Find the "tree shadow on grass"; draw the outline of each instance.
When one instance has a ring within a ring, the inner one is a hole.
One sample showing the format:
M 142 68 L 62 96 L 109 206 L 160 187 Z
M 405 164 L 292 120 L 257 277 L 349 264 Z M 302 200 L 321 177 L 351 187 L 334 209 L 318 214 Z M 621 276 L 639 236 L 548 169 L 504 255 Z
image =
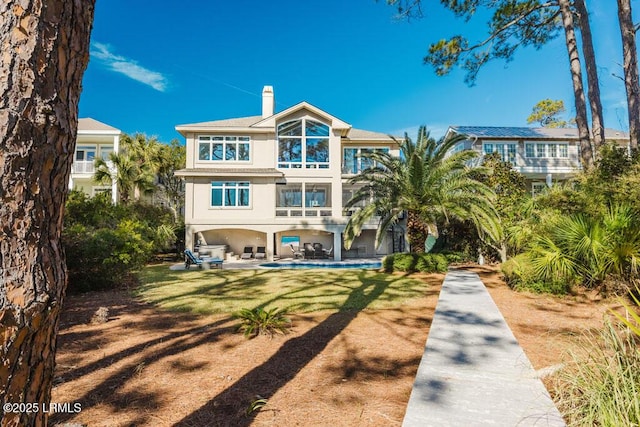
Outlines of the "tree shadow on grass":
M 331 314 L 322 322 L 308 331 L 303 335 L 286 341 L 279 350 L 266 361 L 246 374 L 233 384 L 195 411 L 174 425 L 179 426 L 210 425 L 250 426 L 257 412 L 247 414 L 246 410 L 257 395 L 264 399 L 268 399 L 291 380 L 307 365 L 337 336 L 346 328 L 359 313 L 358 311 L 341 308 L 338 312 Z M 350 307 L 354 300 L 364 301 L 364 308 L 381 296 L 394 279 L 390 281 L 364 281 L 364 272 L 359 275 L 362 284 L 351 291 L 342 307 Z

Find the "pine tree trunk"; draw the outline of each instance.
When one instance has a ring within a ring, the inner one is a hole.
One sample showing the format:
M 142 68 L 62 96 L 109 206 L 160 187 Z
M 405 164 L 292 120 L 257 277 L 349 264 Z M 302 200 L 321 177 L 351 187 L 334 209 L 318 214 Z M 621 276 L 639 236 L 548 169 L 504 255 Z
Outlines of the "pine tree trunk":
M 4 0 L 0 5 L 0 133 L 2 140 L 0 147 L 0 336 L 2 340 L 0 375 L 0 403 L 36 403 L 40 405 L 37 413 L 2 413 L 1 426 L 40 426 L 46 424 L 46 415 L 42 411 L 43 405 L 50 401 L 59 314 L 66 285 L 65 261 L 60 239 L 64 207 L 77 127 L 77 113 L 82 77 L 88 61 L 89 39 L 94 6 L 94 0 Z
M 588 12 L 584 0 L 575 0 L 574 2 L 578 16 L 582 42 L 582 50 L 587 74 L 588 96 L 592 116 L 591 129 L 593 137 L 594 154 L 598 155 L 597 150 L 605 143 L 604 120 L 599 85 L 597 69 Z
M 593 151 L 591 146 L 590 135 L 588 124 L 585 96 L 582 80 L 582 75 L 579 54 L 574 29 L 572 12 L 570 8 L 570 0 L 558 0 L 562 18 L 570 64 L 570 69 L 573 83 L 576 112 L 576 120 L 579 136 L 579 141 L 581 152 L 581 159 L 583 168 L 588 169 L 593 165 Z
M 640 94 L 636 45 L 636 37 L 634 25 L 632 19 L 632 13 L 630 0 L 618 0 L 618 13 L 620 29 L 622 38 L 625 85 L 627 97 L 629 124 L 630 142 L 631 148 L 637 148 L 640 140 Z
M 428 227 L 416 211 L 409 210 L 407 216 L 407 238 L 410 245 L 410 251 L 413 253 L 425 253 L 425 242 L 428 236 Z

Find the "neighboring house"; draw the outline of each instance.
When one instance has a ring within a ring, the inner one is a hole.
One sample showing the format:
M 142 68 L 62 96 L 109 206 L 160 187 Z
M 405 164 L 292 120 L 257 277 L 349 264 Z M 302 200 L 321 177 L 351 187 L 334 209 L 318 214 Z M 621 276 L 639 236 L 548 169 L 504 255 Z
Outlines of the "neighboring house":
M 325 249 L 333 249 L 333 259 L 379 255 L 404 249 L 404 231 L 397 228 L 390 230 L 379 250 L 374 245 L 377 221 L 370 221 L 348 252 L 344 249 L 342 236 L 350 214 L 342 208 L 356 189 L 346 181 L 369 164 L 359 155 L 369 150 L 384 150 L 398 154 L 398 144 L 386 134 L 355 129 L 349 124 L 305 101 L 274 114 L 274 94 L 271 86 L 265 86 L 262 95 L 262 115 L 176 126 L 176 130 L 186 138 L 187 167 L 175 174 L 186 179 L 185 223 L 186 227 L 186 247 L 193 248 L 196 244 L 223 247 L 226 251 L 241 254 L 245 246 L 266 247 L 267 259 L 293 257 L 291 246 L 303 248 L 305 243 L 321 243 Z
M 481 156 L 495 152 L 499 153 L 503 160 L 511 163 L 515 170 L 523 174 L 529 183 L 532 194 L 537 194 L 554 182 L 566 180 L 577 173 L 581 168 L 577 128 L 544 128 L 510 127 L 462 126 L 450 126 L 445 137 L 456 135 L 464 135 L 468 138 L 457 144 L 452 150 L 453 152 L 471 149 L 477 151 Z M 629 141 L 629 135 L 619 130 L 605 129 L 605 140 L 627 148 Z
M 76 145 L 70 177 L 69 186 L 70 189 L 77 189 L 90 196 L 94 196 L 99 193 L 104 192 L 110 192 L 114 204 L 117 200 L 117 188 L 115 182 L 110 186 L 105 186 L 97 183 L 93 180 L 93 176 L 95 169 L 94 163 L 96 158 L 108 159 L 111 152 L 118 152 L 118 147 L 121 131 L 91 118 L 80 118 L 78 121 L 78 128 Z

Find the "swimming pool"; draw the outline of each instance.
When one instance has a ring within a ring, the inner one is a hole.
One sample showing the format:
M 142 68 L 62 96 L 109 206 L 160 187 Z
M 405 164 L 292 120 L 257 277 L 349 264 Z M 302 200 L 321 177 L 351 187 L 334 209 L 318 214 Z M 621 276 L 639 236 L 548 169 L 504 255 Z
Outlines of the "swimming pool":
M 375 261 L 359 262 L 353 261 L 331 262 L 314 262 L 303 261 L 299 262 L 273 262 L 262 264 L 259 267 L 279 269 L 320 269 L 324 268 L 333 269 L 376 269 L 381 268 L 381 261 Z

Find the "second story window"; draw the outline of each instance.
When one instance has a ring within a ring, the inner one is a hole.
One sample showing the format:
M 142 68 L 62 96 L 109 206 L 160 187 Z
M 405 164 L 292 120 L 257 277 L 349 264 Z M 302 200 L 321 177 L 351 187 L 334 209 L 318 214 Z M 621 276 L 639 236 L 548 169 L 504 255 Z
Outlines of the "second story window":
M 246 162 L 250 161 L 250 137 L 246 136 L 198 136 L 198 161 L 224 162 Z
M 525 143 L 525 156 L 528 158 L 568 158 L 568 144 L 564 143 Z
M 483 154 L 486 155 L 496 152 L 500 155 L 502 161 L 512 163 L 510 164 L 515 164 L 516 160 L 517 144 L 513 143 L 483 143 Z
M 308 119 L 300 119 L 283 123 L 277 126 L 278 140 L 278 156 L 277 160 L 278 168 L 290 168 L 325 169 L 329 167 L 329 126 L 319 122 Z
M 232 207 L 246 207 L 250 206 L 250 184 L 247 182 L 211 182 L 211 207 L 223 207 L 227 208 Z
M 73 164 L 73 172 L 78 173 L 94 173 L 94 163 L 96 156 L 96 146 L 78 146 L 76 149 L 75 156 Z
M 342 174 L 357 174 L 368 167 L 375 166 L 374 162 L 365 155 L 377 151 L 388 153 L 390 148 L 344 148 L 343 153 L 343 161 Z

